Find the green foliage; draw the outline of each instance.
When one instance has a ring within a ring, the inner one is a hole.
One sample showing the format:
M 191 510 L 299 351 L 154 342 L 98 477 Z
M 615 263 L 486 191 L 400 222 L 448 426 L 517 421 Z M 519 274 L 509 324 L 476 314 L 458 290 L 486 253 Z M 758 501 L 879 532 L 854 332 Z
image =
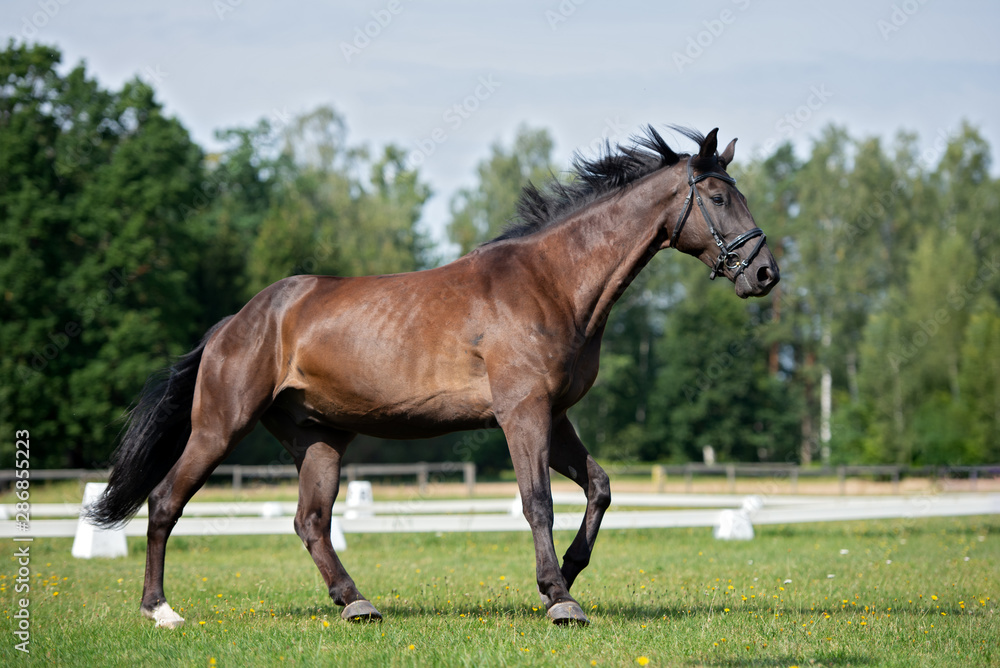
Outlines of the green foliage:
M 516 206 L 522 189 L 528 182 L 543 183 L 551 178 L 553 167 L 551 154 L 554 143 L 545 129 L 534 130 L 521 125 L 509 150 L 496 142 L 491 148 L 491 156 L 477 167 L 478 185 L 474 189 L 464 188 L 456 194 L 451 203 L 452 219 L 448 227 L 451 240 L 459 245 L 461 254 L 465 254 L 481 243 L 498 236 L 516 214 Z
M 767 374 L 767 349 L 762 345 L 770 317 L 769 310 L 756 308 L 751 312 L 729 292 L 716 290 L 699 271 L 686 282 L 687 294 L 668 315 L 666 330 L 655 346 L 657 360 L 663 360 L 656 373 L 656 382 L 650 402 L 651 422 L 644 459 L 700 460 L 703 446 L 711 445 L 721 459 L 730 461 L 785 460 L 792 458 L 798 425 L 796 403 L 789 384 Z
M 192 205 L 201 173 L 201 152 L 176 120 L 165 117 L 150 88 L 136 79 L 116 92 L 103 91 L 79 66 L 62 77 L 56 71 L 60 56 L 53 48 L 12 46 L 0 54 L 0 153 L 3 157 L 0 167 L 0 282 L 5 286 L 1 330 L 3 394 L 0 432 L 29 428 L 38 447 L 32 459 L 39 465 L 93 466 L 106 457 L 116 430 L 113 424 L 149 373 L 193 337 L 199 305 L 185 283 L 197 260 L 198 238 L 184 220 L 183 210 Z M 3 440 L 3 458 L 9 462 L 11 441 Z
M 63 77 L 57 70 L 61 55 L 53 47 L 10 45 L 0 55 L 0 282 L 4 286 L 0 343 L 5 353 L 0 364 L 0 432 L 30 428 L 35 466 L 97 467 L 110 455 L 119 427 L 117 422 L 153 371 L 168 365 L 170 358 L 188 350 L 215 321 L 240 309 L 249 297 L 275 279 L 306 271 L 348 274 L 404 272 L 424 267 L 427 243 L 415 226 L 430 190 L 403 163 L 402 152 L 390 145 L 373 161 L 364 148 L 346 148 L 344 123 L 332 109 L 322 108 L 277 133 L 268 123 L 218 133 L 227 149 L 207 158 L 176 119 L 166 117 L 149 86 L 135 79 L 118 91 L 104 91 L 79 65 Z M 13 440 L 0 441 L 0 466 L 11 466 Z M 266 461 L 274 460 L 277 444 L 270 443 Z
M 370 161 L 366 149 L 346 147 L 344 120 L 331 108 L 323 107 L 299 119 L 286 133 L 282 157 L 288 167 L 286 179 L 278 184 L 250 248 L 248 264 L 249 286 L 246 299 L 280 278 L 294 274 L 366 275 L 412 271 L 425 267 L 428 242 L 416 226 L 424 203 L 431 193 L 415 171 L 405 168 L 403 151 L 394 146 L 387 146 L 375 162 Z M 362 180 L 355 175 L 368 170 L 368 179 Z

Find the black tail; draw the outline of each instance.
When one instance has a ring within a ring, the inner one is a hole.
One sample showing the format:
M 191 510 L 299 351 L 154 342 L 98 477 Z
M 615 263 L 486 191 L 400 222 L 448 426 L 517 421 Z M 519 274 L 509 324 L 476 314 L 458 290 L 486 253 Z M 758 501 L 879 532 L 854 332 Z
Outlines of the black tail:
M 136 404 L 128 414 L 126 431 L 112 457 L 113 467 L 106 490 L 97 502 L 86 511 L 86 517 L 92 523 L 106 527 L 120 526 L 133 516 L 152 491 L 163 479 L 180 457 L 191 433 L 191 415 L 194 392 L 198 371 L 204 350 L 210 338 L 230 318 L 227 317 L 211 328 L 195 349 L 183 356 L 170 368 L 150 376 Z

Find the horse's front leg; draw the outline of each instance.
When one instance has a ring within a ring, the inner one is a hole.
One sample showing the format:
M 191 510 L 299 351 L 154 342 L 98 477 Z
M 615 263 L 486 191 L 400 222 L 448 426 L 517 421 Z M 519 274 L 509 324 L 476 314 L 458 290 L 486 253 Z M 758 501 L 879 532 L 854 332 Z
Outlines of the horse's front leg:
M 604 515 L 611 502 L 609 478 L 605 472 L 596 462 L 582 443 L 569 419 L 564 415 L 555 422 L 553 429 L 549 462 L 552 469 L 569 478 L 582 487 L 587 497 L 586 513 L 577 535 L 565 554 L 562 569 L 567 588 L 571 587 L 577 576 L 589 563 L 599 529 Z
M 567 583 L 557 559 L 552 536 L 554 518 L 549 475 L 549 455 L 552 432 L 551 408 L 547 400 L 528 397 L 498 413 L 498 421 L 506 436 L 518 482 L 524 515 L 531 529 L 535 546 L 536 576 L 539 592 L 549 617 L 557 624 L 576 623 L 587 624 L 588 620 L 577 602 L 570 596 Z

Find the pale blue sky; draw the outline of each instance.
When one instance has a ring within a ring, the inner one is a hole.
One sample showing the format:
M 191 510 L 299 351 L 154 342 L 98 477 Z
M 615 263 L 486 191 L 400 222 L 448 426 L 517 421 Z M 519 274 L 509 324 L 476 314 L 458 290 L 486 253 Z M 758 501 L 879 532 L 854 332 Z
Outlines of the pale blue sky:
M 331 104 L 347 118 L 351 142 L 379 146 L 392 140 L 410 150 L 436 194 L 425 211 L 425 222 L 439 239 L 454 189 L 474 183 L 474 168 L 497 139 L 509 141 L 520 122 L 551 130 L 559 160 L 566 163 L 574 150 L 595 147 L 602 137 L 623 140 L 646 123 L 691 125 L 705 131 L 719 125 L 721 138 L 740 137 L 737 159 L 776 140 L 791 139 L 802 151 L 828 122 L 846 125 L 852 135 L 892 137 L 901 127 L 919 133 L 930 158 L 935 158 L 934 139 L 955 131 L 963 118 L 979 126 L 995 151 L 1000 145 L 1000 3 L 984 1 L 905 0 L 648 2 L 576 0 L 482 2 L 386 0 L 346 3 L 266 3 L 259 0 L 128 1 L 124 0 L 6 0 L 0 7 L 2 38 L 25 36 L 62 48 L 67 65 L 86 59 L 90 73 L 111 88 L 136 75 L 153 82 L 160 98 L 205 148 L 214 147 L 213 130 Z

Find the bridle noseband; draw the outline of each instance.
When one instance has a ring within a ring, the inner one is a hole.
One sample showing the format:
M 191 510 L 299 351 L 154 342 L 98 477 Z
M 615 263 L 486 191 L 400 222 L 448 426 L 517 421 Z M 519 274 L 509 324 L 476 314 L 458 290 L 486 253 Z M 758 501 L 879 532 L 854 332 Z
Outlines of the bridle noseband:
M 713 280 L 719 273 L 723 273 L 725 269 L 736 270 L 733 276 L 734 282 L 758 254 L 766 240 L 766 236 L 760 228 L 756 227 L 740 235 L 727 245 L 716 229 L 696 186 L 698 182 L 711 178 L 716 178 L 734 186 L 737 181 L 728 175 L 717 172 L 707 172 L 694 177 L 691 163 L 693 158 L 689 158 L 687 164 L 688 182 L 691 190 L 684 202 L 684 207 L 671 235 L 670 245 L 675 248 L 682 229 L 690 213 L 692 196 L 696 200 L 705 221 L 720 251 L 715 267 L 711 271 L 709 278 Z M 735 251 L 755 237 L 761 237 L 748 256 L 742 260 Z

